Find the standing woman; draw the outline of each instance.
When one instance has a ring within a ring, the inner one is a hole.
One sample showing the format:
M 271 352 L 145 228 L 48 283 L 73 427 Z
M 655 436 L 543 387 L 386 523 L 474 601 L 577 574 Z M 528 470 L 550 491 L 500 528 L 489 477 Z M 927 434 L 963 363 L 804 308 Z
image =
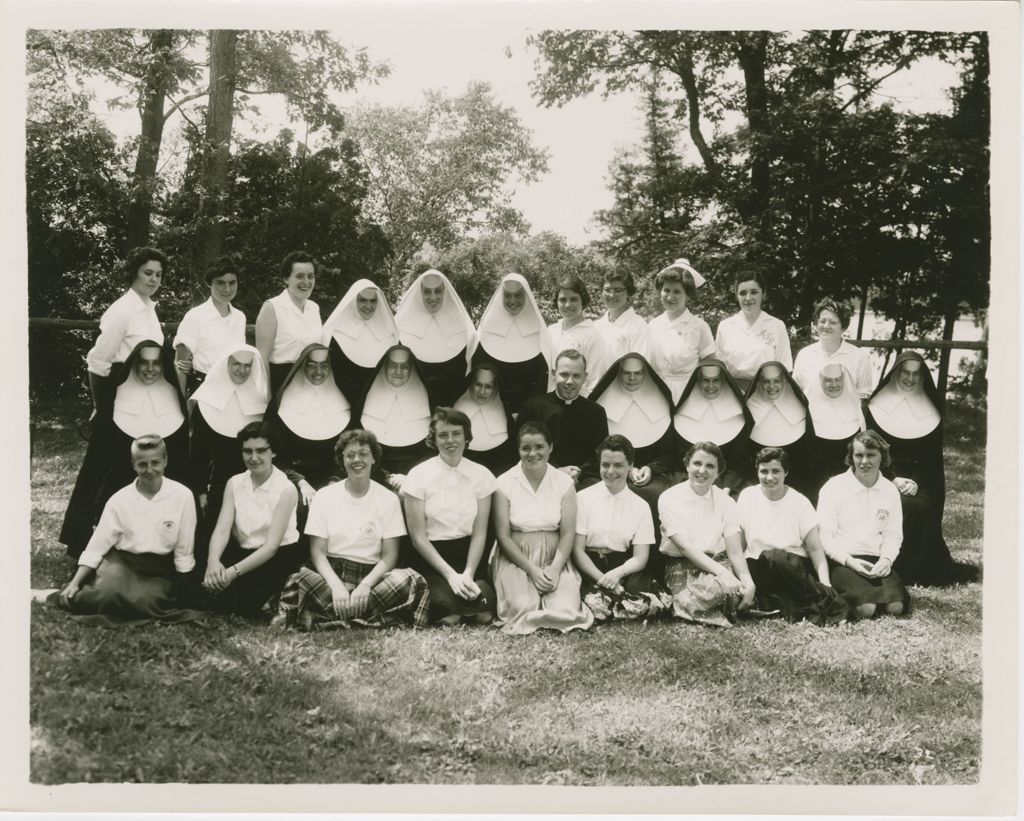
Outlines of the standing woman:
M 350 426 L 352 421 L 351 404 L 332 379 L 328 349 L 315 342 L 304 349 L 268 406 L 266 418 L 275 424 L 279 432 L 278 464 L 299 487 L 304 505 L 308 505 L 315 492 L 337 477 L 334 444 L 340 433 Z
M 685 385 L 700 359 L 716 354 L 714 339 L 706 322 L 689 311 L 687 307 L 706 280 L 684 259 L 678 259 L 657 274 L 656 281 L 664 311 L 649 322 L 645 355 L 647 359 L 671 390 L 673 403 L 678 402 Z
M 432 414 L 427 444 L 439 454 L 415 467 L 409 473 L 402 487 L 402 496 L 409 534 L 415 553 L 411 566 L 426 578 L 430 594 L 431 621 L 452 625 L 466 619 L 478 623 L 490 623 L 495 611 L 495 593 L 485 574 L 478 572 L 484 550 L 495 480 L 493 474 L 481 465 L 463 458 L 467 444 L 472 438 L 471 424 L 464 413 L 441 406 Z
M 676 616 L 687 621 L 713 626 L 728 627 L 735 623 L 738 611 L 748 608 L 753 603 L 755 589 L 744 559 L 736 502 L 723 490 L 713 484 L 725 466 L 721 450 L 712 442 L 698 442 L 693 445 L 685 456 L 687 480 L 663 493 L 659 501 L 662 537 L 660 551 L 666 555 L 665 585 L 673 597 L 673 611 Z
M 762 304 L 766 291 L 763 275 L 755 272 L 742 272 L 735 275 L 734 292 L 740 308 L 738 313 L 722 320 L 718 326 L 715 339 L 719 354 L 741 389 L 745 391 L 749 387 L 758 368 L 767 361 L 779 361 L 787 370 L 792 369 L 793 362 L 788 331 L 782 321 L 763 311 Z
M 978 568 L 954 562 L 944 537 L 942 527 L 945 498 L 945 477 L 943 451 L 943 424 L 940 399 L 931 374 L 923 358 L 915 352 L 904 352 L 898 356 L 867 404 L 869 425 L 883 434 L 890 447 L 892 481 L 900 493 L 904 518 L 904 540 L 894 567 L 905 582 L 912 584 L 939 585 L 977 580 Z
M 165 447 L 166 461 L 162 469 L 171 480 L 186 481 L 188 473 L 188 428 L 185 402 L 178 384 L 172 359 L 166 350 L 155 340 L 145 340 L 137 345 L 120 369 L 110 398 L 101 405 L 93 421 L 92 432 L 80 470 L 66 510 L 59 541 L 67 546 L 68 554 L 76 558 L 81 554 L 108 499 L 132 480 L 131 444 L 134 439 L 151 434 L 162 437 Z
M 429 395 L 432 406 L 443 405 L 449 407 L 454 404 L 464 384 L 475 342 L 475 331 L 472 320 L 448 278 L 439 271 L 431 269 L 421 274 L 412 284 L 401 299 L 395 314 L 395 319 L 402 343 L 412 350 L 419 364 L 420 374 Z
M 313 257 L 302 251 L 292 251 L 281 261 L 280 272 L 286 287 L 280 294 L 264 302 L 257 317 L 255 331 L 256 346 L 269 368 L 271 391 L 274 395 L 307 345 L 321 342 L 322 324 L 318 305 L 309 298 L 314 288 L 318 267 Z
M 296 514 L 298 493 L 294 485 L 280 469 L 274 466 L 275 430 L 269 423 L 256 421 L 243 426 L 235 440 L 247 470 L 232 477 L 224 488 L 219 514 L 209 545 L 209 556 L 205 568 L 204 587 L 215 595 L 215 608 L 259 618 L 270 600 L 279 594 L 289 576 L 301 566 L 305 557 L 300 549 Z
M 793 377 L 803 390 L 807 390 L 817 378 L 823 365 L 833 362 L 843 365 L 852 374 L 859 397 L 865 400 L 872 393 L 873 377 L 870 362 L 867 355 L 862 349 L 851 344 L 842 337 L 851 320 L 848 306 L 843 302 L 828 298 L 818 301 L 814 306 L 812 316 L 814 330 L 819 340 L 798 351 L 793 368 Z
M 398 496 L 370 479 L 371 471 L 381 452 L 373 433 L 352 429 L 339 436 L 335 451 L 346 478 L 321 489 L 313 500 L 304 532 L 310 537 L 311 568 L 302 566 L 288 581 L 280 599 L 277 621 L 301 631 L 348 626 L 352 623 L 381 628 L 403 624 L 424 627 L 428 625 L 429 597 L 426 581 L 415 571 L 404 568 L 396 569 L 400 539 L 406 532 Z
M 498 547 L 494 557 L 494 584 L 497 596 L 497 614 L 504 633 L 523 635 L 545 628 L 566 632 L 577 629 L 588 629 L 593 622 L 593 614 L 581 601 L 579 575 L 569 559 L 576 536 L 576 497 L 573 479 L 548 464 L 553 442 L 550 432 L 541 422 L 526 422 L 520 428 L 516 436 L 521 462 L 498 478 L 493 504 L 495 533 Z
M 806 397 L 789 372 L 779 362 L 768 362 L 759 368 L 745 398 L 753 423 L 750 433 L 750 444 L 755 451 L 765 447 L 785 448 L 789 456 L 791 470 L 787 480 L 791 486 L 802 492 L 807 490 L 812 480 L 814 428 Z
M 245 346 L 246 316 L 230 304 L 237 293 L 240 264 L 236 256 L 221 256 L 207 271 L 205 278 L 210 290 L 210 299 L 186 312 L 180 324 L 173 342 L 179 384 L 186 397 L 190 397 L 207 376 L 214 364 L 230 350 Z
M 502 474 L 518 461 L 514 435 L 515 423 L 503 401 L 500 378 L 497 367 L 493 363 L 482 362 L 472 367 L 469 375 L 467 388 L 453 408 L 465 414 L 470 421 L 472 434 L 471 439 L 467 439 L 466 458 L 483 465 L 495 476 Z
M 207 515 L 209 522 L 215 522 L 226 483 L 231 477 L 245 470 L 240 454 L 237 437 L 242 428 L 263 418 L 269 401 L 269 387 L 266 369 L 256 348 L 242 343 L 209 368 L 205 379 L 189 400 L 192 427 L 190 485 L 198 500 L 201 513 Z
M 502 279 L 481 316 L 478 328 L 478 343 L 474 356 L 474 363 L 485 361 L 495 363 L 501 379 L 503 401 L 511 414 L 516 415 L 527 398 L 546 393 L 549 373 L 554 364 L 554 352 L 546 325 L 527 280 L 518 273 L 510 273 Z
M 605 314 L 593 323 L 604 339 L 609 361 L 616 361 L 627 353 L 641 352 L 645 349 L 648 325 L 644 319 L 638 315 L 632 305 L 632 300 L 637 290 L 632 276 L 627 273 L 611 273 L 605 275 L 602 287 L 602 293 L 607 310 Z
M 818 493 L 825 482 L 833 476 L 846 471 L 845 458 L 849 441 L 856 434 L 866 428 L 860 400 L 850 372 L 836 361 L 823 366 L 816 381 L 808 389 L 807 396 L 814 432 L 811 450 L 810 478 L 807 487 L 807 494 L 812 504 L 816 504 Z
M 160 251 L 149 246 L 130 250 L 124 264 L 124 272 L 128 290 L 105 310 L 100 319 L 100 333 L 93 348 L 86 355 L 89 382 L 94 414 L 100 411 L 102 404 L 110 400 L 122 366 L 139 343 L 150 339 L 161 345 L 165 339 L 151 299 L 160 287 L 168 258 Z
M 558 352 L 569 348 L 581 351 L 587 363 L 587 379 L 580 391 L 580 396 L 589 396 L 594 386 L 604 373 L 610 363 L 604 341 L 593 320 L 584 315 L 591 301 L 585 283 L 578 276 L 567 276 L 560 281 L 556 291 L 555 306 L 562 319 L 548 327 L 553 351 Z M 553 378 L 548 385 L 549 390 L 554 388 Z
M 744 400 L 744 396 L 721 360 L 710 358 L 702 360 L 685 387 L 674 413 L 673 422 L 684 452 L 699 441 L 709 441 L 721 448 L 726 466 L 720 470 L 716 485 L 724 489 L 734 498 L 750 483 L 748 468 L 752 454 L 749 436 L 754 422 Z
M 329 347 L 332 373 L 336 384 L 350 400 L 356 413 L 361 407 L 376 371 L 376 367 L 386 350 L 399 343 L 399 335 L 393 314 L 383 291 L 368 279 L 360 279 L 351 286 L 324 324 L 322 343 Z

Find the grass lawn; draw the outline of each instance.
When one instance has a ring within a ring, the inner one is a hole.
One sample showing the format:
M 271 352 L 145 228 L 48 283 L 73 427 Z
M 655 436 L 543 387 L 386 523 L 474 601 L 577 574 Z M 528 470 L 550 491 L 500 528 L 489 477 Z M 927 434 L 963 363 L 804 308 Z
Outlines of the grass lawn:
M 965 784 L 978 782 L 981 744 L 981 584 L 945 589 L 912 588 L 914 615 L 824 629 L 771 621 L 720 631 L 677 623 L 623 624 L 565 636 L 505 637 L 490 627 L 293 634 L 214 615 L 198 624 L 151 625 L 115 630 L 83 627 L 49 606 L 33 604 L 31 651 L 32 781 L 39 783 L 91 782 L 568 784 L 573 785 L 817 784 Z M 45 412 L 35 418 L 32 484 L 32 586 L 58 587 L 74 569 L 55 539 L 84 447 L 76 433 Z M 981 562 L 984 484 L 985 417 L 979 411 L 958 407 L 948 420 L 946 536 L 958 560 Z

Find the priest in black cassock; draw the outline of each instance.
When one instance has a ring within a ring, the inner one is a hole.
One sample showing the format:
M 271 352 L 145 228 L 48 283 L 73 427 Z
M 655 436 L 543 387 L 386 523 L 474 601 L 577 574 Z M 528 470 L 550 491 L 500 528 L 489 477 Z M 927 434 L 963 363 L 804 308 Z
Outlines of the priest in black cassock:
M 517 421 L 519 427 L 528 421 L 542 421 L 551 431 L 555 441 L 549 462 L 573 478 L 578 491 L 600 481 L 596 449 L 609 432 L 605 409 L 592 400 L 578 395 L 587 377 L 585 357 L 578 351 L 570 349 L 558 353 L 553 370 L 555 389 L 551 392 L 530 398 L 522 406 Z

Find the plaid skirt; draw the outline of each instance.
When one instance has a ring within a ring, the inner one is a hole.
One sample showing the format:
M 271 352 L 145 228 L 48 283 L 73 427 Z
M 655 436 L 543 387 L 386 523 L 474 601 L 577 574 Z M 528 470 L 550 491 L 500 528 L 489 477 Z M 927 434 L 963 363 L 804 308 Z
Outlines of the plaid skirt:
M 331 590 L 322 575 L 307 567 L 302 567 L 289 578 L 280 596 L 278 612 L 284 615 L 287 626 L 303 632 L 334 628 L 348 628 L 354 624 L 372 627 L 385 627 L 409 624 L 415 627 L 427 627 L 429 614 L 429 594 L 426 581 L 419 573 L 405 567 L 387 571 L 370 591 L 366 606 L 358 609 L 350 606 L 340 613 L 335 612 Z M 368 575 L 374 565 L 361 563 L 338 557 L 327 556 L 328 562 L 350 593 Z
M 704 571 L 685 558 L 668 556 L 666 560 L 665 573 L 666 585 L 673 598 L 673 614 L 679 618 L 696 623 L 720 627 L 730 627 L 737 621 L 737 608 L 743 599 L 740 595 L 727 593 L 715 575 Z M 732 567 L 727 556 L 723 555 L 710 558 L 732 572 Z

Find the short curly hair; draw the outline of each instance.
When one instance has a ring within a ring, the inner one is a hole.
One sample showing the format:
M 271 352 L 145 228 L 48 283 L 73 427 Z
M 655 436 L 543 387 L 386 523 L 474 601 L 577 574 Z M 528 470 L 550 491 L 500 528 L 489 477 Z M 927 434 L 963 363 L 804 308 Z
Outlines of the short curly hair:
M 881 453 L 881 468 L 886 469 L 890 467 L 891 463 L 890 445 L 878 432 L 870 429 L 858 433 L 850 440 L 847 446 L 847 451 L 844 461 L 847 466 L 853 467 L 853 451 L 855 443 L 860 443 L 865 449 L 876 450 Z
M 753 463 L 756 471 L 761 464 L 778 460 L 787 474 L 790 470 L 790 462 L 788 453 L 784 449 L 777 447 L 766 447 L 759 450 L 754 457 Z
M 131 249 L 126 256 L 124 263 L 124 274 L 126 283 L 129 287 L 135 282 L 139 269 L 149 261 L 156 261 L 160 262 L 165 274 L 168 267 L 168 257 L 161 251 L 153 247 L 142 246 Z
M 723 453 L 720 447 L 715 443 L 708 441 L 694 443 L 686 452 L 683 460 L 684 466 L 688 467 L 691 459 L 697 452 L 702 451 L 710 454 L 715 457 L 718 465 L 718 473 L 721 474 L 725 472 L 726 468 L 726 461 Z
M 450 407 L 437 406 L 432 414 L 429 425 L 429 430 L 426 440 L 427 446 L 436 450 L 436 429 L 439 424 L 447 424 L 462 427 L 467 445 L 472 441 L 472 424 L 469 418 L 464 412 Z
M 675 267 L 668 267 L 657 274 L 655 280 L 656 287 L 660 291 L 666 283 L 673 282 L 679 283 L 683 288 L 688 300 L 693 300 L 696 295 L 696 285 L 690 272 L 684 269 Z
M 839 320 L 842 328 L 846 330 L 849 325 L 851 317 L 851 312 L 848 304 L 843 301 L 830 298 L 823 298 L 815 303 L 812 310 L 812 320 L 815 324 L 820 317 L 821 313 L 827 310 L 835 313 Z
M 346 447 L 351 444 L 363 445 L 369 447 L 375 464 L 379 464 L 382 460 L 383 452 L 375 434 L 371 431 L 360 429 L 352 429 L 341 433 L 336 442 L 334 448 L 335 461 L 338 466 L 343 466 L 343 452 Z

